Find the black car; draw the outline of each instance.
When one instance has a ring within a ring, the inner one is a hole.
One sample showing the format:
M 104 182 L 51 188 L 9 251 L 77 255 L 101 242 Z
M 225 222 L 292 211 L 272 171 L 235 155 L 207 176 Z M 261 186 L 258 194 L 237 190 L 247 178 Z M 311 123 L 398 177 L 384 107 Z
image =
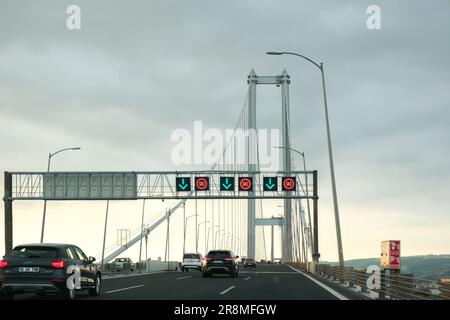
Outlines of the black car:
M 16 246 L 4 259 L 0 261 L 0 298 L 5 299 L 13 299 L 15 294 L 33 292 L 39 295 L 47 293 L 59 293 L 69 299 L 75 299 L 76 287 L 75 285 L 77 278 L 80 289 L 87 289 L 92 297 L 100 294 L 101 288 L 101 273 L 98 266 L 94 263 L 95 257 L 87 257 L 81 249 L 74 245 L 68 244 L 48 244 L 29 244 Z
M 212 250 L 207 254 L 203 268 L 203 277 L 205 278 L 213 275 L 214 274 L 229 274 L 233 278 L 238 276 L 238 263 L 235 259 L 239 256 L 235 256 L 233 252 L 229 250 Z

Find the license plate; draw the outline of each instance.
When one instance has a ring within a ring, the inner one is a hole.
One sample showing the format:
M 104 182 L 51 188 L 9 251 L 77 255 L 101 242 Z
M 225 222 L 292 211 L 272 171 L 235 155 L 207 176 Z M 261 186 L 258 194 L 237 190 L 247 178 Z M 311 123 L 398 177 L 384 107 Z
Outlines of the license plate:
M 218 261 L 214 261 L 214 263 L 223 263 L 223 261 L 219 260 Z
M 38 273 L 39 271 L 39 267 L 21 267 L 19 268 L 18 269 L 19 272 Z

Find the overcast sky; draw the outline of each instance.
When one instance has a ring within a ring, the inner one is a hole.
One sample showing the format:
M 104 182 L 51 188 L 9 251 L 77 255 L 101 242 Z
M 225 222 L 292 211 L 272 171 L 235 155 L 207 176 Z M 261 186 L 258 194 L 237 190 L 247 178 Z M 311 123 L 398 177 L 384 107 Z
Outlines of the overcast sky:
M 48 153 L 69 146 L 82 146 L 82 151 L 60 154 L 52 160 L 52 170 L 184 170 L 171 162 L 171 132 L 179 127 L 192 130 L 194 121 L 202 120 L 207 128 L 234 128 L 247 91 L 247 75 L 253 67 L 258 75 L 278 75 L 285 67 L 291 76 L 291 114 L 292 146 L 306 153 L 309 168 L 318 170 L 320 177 L 320 250 L 324 260 L 337 259 L 324 119 L 319 71 L 312 65 L 291 56 L 266 56 L 268 50 L 296 51 L 324 63 L 326 76 L 345 258 L 378 257 L 382 239 L 401 239 L 403 255 L 450 253 L 450 147 L 450 2 L 446 0 L 424 1 L 210 1 L 91 1 L 0 1 L 0 170 L 46 170 Z M 48 209 L 48 241 L 76 242 L 92 255 L 98 254 L 101 246 L 105 203 L 51 203 Z M 14 202 L 14 244 L 39 241 L 42 202 Z M 279 127 L 281 108 L 279 87 L 258 87 L 258 127 L 263 128 Z M 115 241 L 117 228 L 139 228 L 141 203 L 113 203 L 107 243 Z M 366 8 L 373 3 L 381 7 L 381 30 L 368 30 Z M 66 9 L 72 3 L 81 7 L 81 30 L 68 30 Z M 153 257 L 163 253 L 164 231 L 154 236 Z M 150 204 L 149 216 L 156 216 L 169 204 Z M 5 252 L 2 235 L 0 252 Z M 0 190 L 3 195 L 3 173 Z M 3 235 L 3 218 L 0 229 Z

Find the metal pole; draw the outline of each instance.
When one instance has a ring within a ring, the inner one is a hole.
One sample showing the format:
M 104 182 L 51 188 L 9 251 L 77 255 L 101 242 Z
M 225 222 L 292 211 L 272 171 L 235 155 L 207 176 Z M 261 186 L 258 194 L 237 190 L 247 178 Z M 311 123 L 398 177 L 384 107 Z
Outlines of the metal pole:
M 106 241 L 107 223 L 108 219 L 109 205 L 109 200 L 107 200 L 106 212 L 105 216 L 104 233 L 103 238 L 102 255 L 101 263 L 104 269 L 104 261 L 105 247 Z
M 197 199 L 195 199 L 195 217 L 196 233 L 196 239 L 195 252 L 198 252 L 198 222 L 197 204 Z
M 256 91 L 257 77 L 255 71 L 252 69 L 248 77 L 249 91 L 247 127 L 249 131 L 247 148 L 246 153 L 246 163 L 248 171 L 256 171 L 256 159 L 255 155 L 257 150 L 256 141 Z M 256 236 L 256 232 L 255 199 L 247 199 L 247 258 L 255 258 Z M 253 192 L 249 192 L 249 195 L 253 195 Z
M 185 205 L 183 202 L 183 231 L 184 229 L 183 234 L 183 256 L 185 252 L 185 248 L 186 232 L 186 224 L 185 209 Z
M 271 228 L 271 260 L 273 263 L 274 259 L 274 226 L 272 223 Z
M 50 164 L 52 156 L 53 156 L 61 152 L 67 151 L 70 150 L 79 150 L 82 148 L 78 147 L 73 147 L 69 148 L 65 148 L 57 151 L 53 153 L 49 153 L 48 163 L 47 172 L 48 173 L 50 169 Z M 44 235 L 45 224 L 46 214 L 47 200 L 44 200 L 44 204 L 43 215 L 41 231 L 41 237 L 40 242 L 43 243 Z
M 165 257 L 165 261 L 168 261 L 169 251 L 169 240 L 170 222 L 170 214 L 169 216 L 170 208 L 168 212 L 166 212 L 167 218 L 167 222 L 166 239 Z
M 204 253 L 206 256 L 207 252 L 207 227 L 205 222 L 204 233 L 205 231 L 204 235 L 205 239 L 204 238 L 205 244 L 204 250 L 206 251 Z M 206 199 L 205 202 L 205 214 L 204 212 L 205 221 L 208 221 L 206 220 L 207 214 Z
M 283 171 L 291 171 L 290 139 L 289 134 L 290 131 L 289 124 L 289 90 L 290 78 L 286 70 L 283 70 L 282 75 L 281 90 L 282 88 L 282 143 L 284 148 L 283 157 Z M 291 199 L 285 199 L 284 202 L 284 227 L 285 229 L 283 241 L 284 242 L 283 249 L 283 260 L 287 262 L 292 260 L 292 203 Z
M 45 224 L 46 214 L 47 200 L 44 200 L 44 204 L 43 215 L 42 221 L 41 234 L 40 243 L 43 243 L 44 235 Z M 48 163 L 47 172 L 49 172 L 50 168 L 50 164 L 52 155 L 50 152 L 48 158 Z
M 144 199 L 143 202 L 142 214 L 141 223 L 141 237 L 140 241 L 139 258 L 139 262 L 141 261 L 142 247 L 142 235 L 144 231 L 144 217 L 145 207 L 145 203 L 146 199 Z
M 341 233 L 339 213 L 336 187 L 334 167 L 331 139 L 328 111 L 326 91 L 324 71 L 324 67 L 323 62 L 319 64 L 307 57 L 297 53 L 291 52 L 282 52 L 270 51 L 266 54 L 273 55 L 281 55 L 285 54 L 297 56 L 306 60 L 313 64 L 320 69 L 321 75 L 323 94 L 327 135 L 328 151 L 329 157 L 330 171 L 332 187 L 333 201 L 335 220 L 337 241 L 339 260 L 340 266 L 344 266 L 344 261 L 342 240 Z
M 316 169 L 313 173 L 313 208 L 314 230 L 314 246 L 313 261 L 317 264 L 318 264 L 320 256 L 319 250 L 318 231 L 318 185 L 317 172 Z
M 303 152 L 299 154 L 301 154 L 303 159 L 303 166 L 305 173 L 305 190 L 307 198 L 308 219 L 309 227 L 309 235 L 310 241 L 314 242 L 313 241 L 311 224 L 311 218 L 310 203 L 308 187 L 308 175 L 306 172 L 306 164 L 305 153 Z M 312 243 L 312 246 L 314 246 L 314 243 Z
M 8 255 L 12 251 L 13 245 L 13 202 L 10 198 L 12 197 L 12 174 L 8 172 L 4 172 L 4 219 L 5 225 L 4 223 L 5 235 L 5 255 Z
M 339 260 L 340 266 L 344 266 L 343 248 L 342 243 L 340 223 L 337 195 L 335 178 L 334 163 L 333 158 L 331 138 L 329 121 L 327 101 L 325 81 L 324 72 L 324 68 L 323 63 L 320 63 L 321 76 L 322 80 L 323 95 L 326 121 L 327 135 L 328 147 L 330 168 L 332 187 L 335 218 L 336 231 L 338 250 Z
M 146 255 L 146 261 L 148 261 L 148 235 L 145 236 L 145 241 Z

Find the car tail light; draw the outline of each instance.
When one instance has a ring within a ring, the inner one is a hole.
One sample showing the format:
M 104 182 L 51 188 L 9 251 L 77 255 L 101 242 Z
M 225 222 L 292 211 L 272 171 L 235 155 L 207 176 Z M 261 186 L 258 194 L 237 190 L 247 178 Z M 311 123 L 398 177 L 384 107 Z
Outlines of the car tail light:
M 57 261 L 53 261 L 51 264 L 51 266 L 57 269 L 61 269 L 64 268 L 64 261 L 62 260 L 55 260 Z
M 225 258 L 225 261 L 234 261 L 234 258 Z
M 0 268 L 6 268 L 8 266 L 8 262 L 5 260 L 1 260 L 0 263 Z

